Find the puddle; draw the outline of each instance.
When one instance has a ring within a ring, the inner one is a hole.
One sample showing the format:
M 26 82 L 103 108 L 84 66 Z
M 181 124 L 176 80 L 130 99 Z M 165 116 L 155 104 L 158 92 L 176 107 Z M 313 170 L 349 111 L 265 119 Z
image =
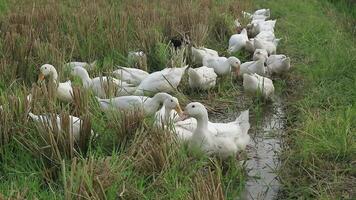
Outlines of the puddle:
M 248 177 L 246 183 L 245 188 L 242 194 L 238 199 L 243 200 L 270 200 L 277 199 L 280 185 L 276 172 L 278 169 L 280 164 L 279 155 L 281 148 L 281 135 L 283 134 L 285 123 L 285 114 L 283 110 L 283 103 L 282 99 L 277 99 L 272 103 L 264 107 L 261 112 L 261 119 L 256 123 L 257 120 L 252 115 L 251 117 L 252 111 L 250 111 L 250 121 L 251 127 L 249 133 L 251 137 L 250 143 L 246 150 L 248 160 L 246 160 L 246 168 L 248 173 Z M 211 113 L 209 117 L 212 121 L 229 122 L 235 120 L 237 116 L 235 109 L 230 112 L 225 112 L 224 115 Z M 237 109 L 241 111 L 243 110 L 253 103 L 250 99 L 238 98 L 238 105 L 240 105 Z M 221 119 L 222 115 L 224 119 Z
M 285 114 L 282 108 L 282 104 L 281 100 L 277 100 L 268 109 L 264 111 L 260 128 L 252 130 L 249 132 L 252 138 L 247 153 L 249 160 L 246 161 L 246 166 L 248 174 L 248 179 L 245 186 L 245 190 L 241 199 L 254 200 L 269 200 L 274 199 L 277 197 L 280 184 L 276 172 L 280 164 L 278 156 L 281 149 L 281 141 L 280 137 L 283 132 L 285 121 Z M 250 127 L 254 126 L 253 121 Z

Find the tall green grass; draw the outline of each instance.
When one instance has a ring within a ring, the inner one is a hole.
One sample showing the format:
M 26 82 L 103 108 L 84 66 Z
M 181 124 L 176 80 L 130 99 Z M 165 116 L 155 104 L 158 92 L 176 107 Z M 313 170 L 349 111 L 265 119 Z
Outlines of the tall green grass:
M 284 164 L 281 169 L 281 175 L 285 198 L 292 199 L 298 198 L 303 199 L 350 199 L 355 198 L 355 175 L 354 164 L 356 148 L 355 138 L 356 128 L 356 114 L 355 101 L 356 97 L 355 82 L 356 44 L 354 35 L 344 24 L 345 18 L 340 17 L 340 6 L 344 12 L 349 10 L 348 4 L 334 1 L 335 5 L 325 1 L 312 0 L 292 1 L 275 0 L 261 3 L 262 6 L 271 8 L 273 17 L 277 17 L 277 35 L 282 37 L 284 41 L 280 49 L 292 57 L 293 70 L 285 88 L 289 97 L 289 123 L 291 128 L 287 138 L 289 146 L 283 154 Z
M 168 45 L 170 38 L 187 34 L 194 45 L 205 45 L 223 52 L 227 47 L 228 37 L 234 32 L 233 21 L 244 10 L 248 10 L 251 4 L 248 0 L 235 1 L 229 0 L 173 1 L 137 1 L 92 0 L 76 1 L 66 0 L 62 1 L 50 0 L 23 1 L 19 0 L 12 1 L 0 0 L 0 104 L 5 107 L 0 112 L 0 192 L 5 198 L 50 199 L 216 199 L 232 199 L 238 196 L 243 189 L 245 176 L 243 167 L 234 161 L 223 163 L 216 159 L 190 153 L 184 144 L 178 143 L 170 131 L 153 128 L 152 117 L 145 118 L 139 113 L 102 113 L 90 92 L 76 87 L 75 103 L 67 104 L 56 101 L 52 87 L 47 88 L 36 85 L 39 66 L 45 63 L 52 63 L 58 70 L 61 82 L 69 78 L 63 63 L 70 61 L 98 61 L 98 66 L 91 74 L 92 76 L 108 73 L 113 70 L 115 65 L 127 65 L 127 52 L 133 50 L 144 50 L 147 54 L 149 72 L 167 67 L 173 54 Z M 66 136 L 61 138 L 60 134 L 68 134 L 68 130 L 62 133 L 37 124 L 27 117 L 28 105 L 24 97 L 32 91 L 34 95 L 30 110 L 36 114 L 47 113 L 58 113 L 63 119 L 63 127 L 68 127 L 67 119 L 69 114 L 85 119 L 86 134 L 91 127 L 100 137 L 81 139 L 78 145 Z M 225 79 L 218 88 L 193 98 L 209 100 L 217 98 L 223 103 L 213 102 L 221 107 L 215 107 L 222 110 L 236 98 L 227 94 L 239 94 L 235 88 L 225 89 L 231 86 L 230 79 Z M 187 93 L 187 87 L 183 86 L 179 89 Z M 186 97 L 179 100 L 184 104 L 188 100 Z

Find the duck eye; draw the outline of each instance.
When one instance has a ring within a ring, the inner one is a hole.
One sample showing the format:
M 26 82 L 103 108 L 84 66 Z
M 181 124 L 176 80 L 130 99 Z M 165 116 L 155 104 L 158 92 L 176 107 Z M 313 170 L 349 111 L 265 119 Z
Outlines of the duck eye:
M 173 100 L 171 99 L 172 104 L 173 102 Z
M 195 108 L 195 105 L 192 105 L 192 108 Z

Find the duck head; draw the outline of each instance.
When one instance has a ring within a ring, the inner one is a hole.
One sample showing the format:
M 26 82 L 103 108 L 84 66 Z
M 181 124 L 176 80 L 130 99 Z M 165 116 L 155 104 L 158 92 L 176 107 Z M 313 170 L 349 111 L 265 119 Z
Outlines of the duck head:
M 231 69 L 235 74 L 237 76 L 241 75 L 240 74 L 240 67 L 241 63 L 239 59 L 233 56 L 231 57 L 230 58 L 229 56 L 228 61 L 231 67 Z
M 184 115 L 183 114 L 183 112 L 180 106 L 178 99 L 174 97 L 169 97 L 164 101 L 164 105 L 167 110 L 175 110 L 178 114 L 180 116 Z
M 45 64 L 40 67 L 40 73 L 38 79 L 38 81 L 42 81 L 46 78 L 44 77 L 51 76 L 57 76 L 55 72 L 54 74 L 55 69 L 53 65 L 49 64 Z M 58 77 L 52 77 L 55 79 Z
M 264 62 L 266 61 L 268 57 L 268 53 L 267 50 L 263 49 L 256 49 L 253 55 L 253 60 L 263 60 Z
M 183 115 L 183 120 L 189 117 L 192 117 L 198 119 L 203 119 L 203 118 L 208 116 L 207 110 L 206 109 L 204 105 L 198 102 L 191 102 L 193 103 L 189 103 L 185 108 Z

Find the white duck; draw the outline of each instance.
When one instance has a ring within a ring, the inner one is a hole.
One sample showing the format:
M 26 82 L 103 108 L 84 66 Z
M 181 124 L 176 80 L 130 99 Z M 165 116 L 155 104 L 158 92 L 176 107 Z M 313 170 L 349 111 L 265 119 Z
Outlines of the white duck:
M 164 102 L 160 110 L 155 113 L 155 121 L 154 123 L 156 126 L 163 127 L 166 125 L 169 125 L 169 123 L 173 123 L 179 120 L 179 113 L 182 114 L 183 112 L 181 109 L 178 99 L 174 97 L 170 97 L 172 98 L 167 98 Z
M 137 95 L 143 95 L 145 91 L 146 92 L 152 93 L 163 92 L 171 92 L 175 91 L 178 86 L 185 71 L 188 66 L 183 67 L 171 68 L 166 68 L 160 71 L 155 72 L 148 75 L 140 84 L 137 88 L 134 94 Z
M 192 57 L 193 64 L 194 63 L 198 65 L 202 65 L 203 63 L 203 58 L 206 56 L 217 57 L 219 56 L 217 51 L 210 49 L 202 47 L 197 48 L 193 47 L 191 47 Z
M 50 78 L 55 84 L 57 88 L 56 93 L 57 98 L 65 102 L 71 102 L 73 99 L 73 91 L 71 83 L 71 81 L 68 81 L 61 83 L 58 81 L 58 74 L 54 66 L 49 64 L 45 64 L 40 67 L 39 81 L 43 81 L 45 78 L 46 77 L 50 77 Z
M 92 63 L 82 62 L 72 61 L 74 62 L 69 62 L 65 64 L 65 66 L 69 66 L 70 68 L 79 67 L 85 68 L 87 70 L 93 70 L 96 65 L 97 61 L 93 61 Z
M 256 49 L 253 55 L 253 60 L 255 61 L 260 60 L 264 60 L 264 62 L 266 62 L 268 57 L 268 54 L 267 50 L 263 49 Z
M 120 68 L 114 71 L 113 70 L 113 75 L 117 78 L 121 80 L 131 84 L 138 85 L 149 75 L 149 73 L 143 70 L 135 68 L 119 67 Z
M 255 36 L 255 38 L 260 39 L 258 40 L 263 40 L 271 42 L 275 41 L 276 39 L 274 32 L 270 31 L 261 31 L 260 33 Z
M 206 67 L 207 66 L 201 66 L 203 67 L 195 68 L 189 68 L 188 70 L 189 80 L 189 84 L 191 88 L 196 88 L 204 90 L 207 90 L 214 87 L 216 85 L 216 81 L 217 75 L 214 71 L 214 69 Z
M 269 31 L 274 32 L 274 28 L 276 23 L 276 20 L 270 20 L 266 21 L 257 23 L 256 27 L 255 25 L 256 31 L 257 35 L 258 34 L 262 32 L 263 31 Z
M 34 113 L 29 112 L 29 115 L 35 122 L 40 123 L 44 125 L 50 127 L 48 128 L 54 129 L 52 122 L 55 121 L 59 132 L 63 131 L 61 127 L 62 123 L 61 119 L 62 120 L 60 116 L 56 114 L 38 115 L 32 114 Z M 70 115 L 69 116 L 69 130 L 71 135 L 73 135 L 74 139 L 77 141 L 79 141 L 80 137 L 80 133 L 83 121 L 77 117 Z M 94 133 L 92 129 L 91 132 L 91 136 L 94 136 Z
M 253 14 L 253 18 L 255 16 L 265 16 L 267 18 L 271 17 L 270 16 L 270 9 L 260 9 L 256 10 Z
M 170 99 L 174 97 L 166 93 L 156 93 L 152 98 L 144 96 L 125 96 L 117 97 L 109 99 L 101 99 L 97 97 L 98 103 L 99 101 L 100 106 L 103 110 L 107 110 L 111 108 L 111 107 L 120 110 L 124 111 L 128 110 L 132 110 L 136 109 L 141 110 L 146 114 L 144 115 L 152 115 L 156 113 L 160 108 L 166 99 Z M 177 107 L 177 112 L 181 112 L 180 111 Z
M 251 74 L 245 73 L 243 76 L 243 84 L 244 90 L 248 93 L 254 94 L 258 93 L 262 95 L 262 97 L 266 99 L 271 98 L 271 97 L 274 93 L 274 86 L 272 80 L 268 78 L 261 76 L 255 73 L 256 74 Z
M 115 94 L 119 96 L 132 94 L 136 89 L 137 88 L 132 85 L 127 83 L 111 77 L 104 76 L 100 77 L 90 78 L 89 74 L 88 73 L 84 68 L 80 67 L 76 67 L 71 70 L 71 75 L 80 77 L 82 81 L 83 85 L 83 87 L 88 89 L 92 89 L 96 96 L 99 96 L 100 98 L 104 98 L 108 96 L 107 94 L 110 87 L 114 88 L 114 89 L 118 88 Z
M 262 20 L 255 20 L 254 23 L 248 25 L 248 28 L 251 35 L 255 36 L 259 34 L 260 32 L 265 31 L 269 31 L 274 32 L 274 28 L 276 23 L 276 20 L 270 20 L 266 21 Z
M 249 30 L 250 32 L 251 30 L 252 28 L 253 30 L 253 26 L 255 26 L 260 23 L 263 22 L 265 22 L 268 17 L 263 15 L 253 15 L 251 19 L 251 21 L 247 26 L 247 27 Z
M 276 54 L 276 48 L 277 48 L 275 43 L 267 41 L 261 40 L 255 38 L 254 41 L 254 47 L 257 49 L 265 49 L 268 53 L 269 55 Z
M 230 58 L 222 57 L 217 57 L 205 56 L 203 59 L 203 65 L 214 69 L 214 72 L 218 75 L 225 75 L 230 74 L 230 73 L 233 69 L 236 73 L 239 71 L 240 65 L 241 64 L 240 60 L 233 56 L 229 57 Z
M 245 29 L 243 29 L 240 34 L 235 34 L 230 37 L 229 42 L 228 52 L 231 54 L 232 53 L 234 53 L 246 47 L 246 41 L 248 41 L 247 30 Z
M 246 73 L 256 73 L 260 75 L 265 75 L 265 73 L 266 73 L 264 64 L 265 60 L 264 58 L 263 58 L 256 61 L 252 61 L 246 62 L 241 64 L 240 69 L 239 76 L 241 76 Z
M 290 67 L 290 58 L 284 55 L 271 55 L 267 60 L 267 68 L 269 72 L 269 73 L 274 74 L 281 74 L 286 72 L 289 71 Z
M 147 58 L 146 54 L 142 51 L 132 51 L 128 53 L 128 65 L 132 67 L 139 68 L 143 70 L 147 71 Z
M 261 18 L 259 17 L 269 18 L 270 16 L 270 9 L 260 9 L 258 10 L 257 10 L 252 14 L 248 12 L 242 11 L 243 17 L 252 19 L 255 18 Z
M 254 38 L 251 38 L 253 39 L 248 39 L 250 40 L 246 41 L 246 46 L 245 47 L 246 51 L 250 53 L 254 53 L 254 52 L 256 48 L 254 46 Z
M 237 152 L 245 149 L 250 140 L 250 136 L 248 135 L 248 131 L 250 127 L 249 120 L 249 116 L 248 111 L 242 112 L 237 123 L 222 124 L 227 126 L 217 134 L 212 133 L 208 127 L 209 125 L 209 120 L 207 111 L 205 107 L 200 103 L 196 102 L 192 102 L 187 105 L 185 109 L 184 114 L 197 120 L 197 125 L 189 141 L 190 145 L 200 148 L 204 152 L 209 155 L 216 155 L 224 159 L 230 156 L 234 156 Z
M 192 135 L 197 126 L 197 120 L 194 118 L 190 118 L 182 120 L 180 118 L 177 119 L 182 121 L 177 121 L 174 123 L 174 127 L 176 132 L 180 139 L 186 140 L 190 138 Z M 220 123 L 208 122 L 208 127 L 209 131 L 215 135 L 216 135 L 220 134 L 228 129 L 233 128 L 234 128 L 237 123 L 237 125 L 241 123 L 241 119 L 239 116 L 236 120 L 228 123 Z

